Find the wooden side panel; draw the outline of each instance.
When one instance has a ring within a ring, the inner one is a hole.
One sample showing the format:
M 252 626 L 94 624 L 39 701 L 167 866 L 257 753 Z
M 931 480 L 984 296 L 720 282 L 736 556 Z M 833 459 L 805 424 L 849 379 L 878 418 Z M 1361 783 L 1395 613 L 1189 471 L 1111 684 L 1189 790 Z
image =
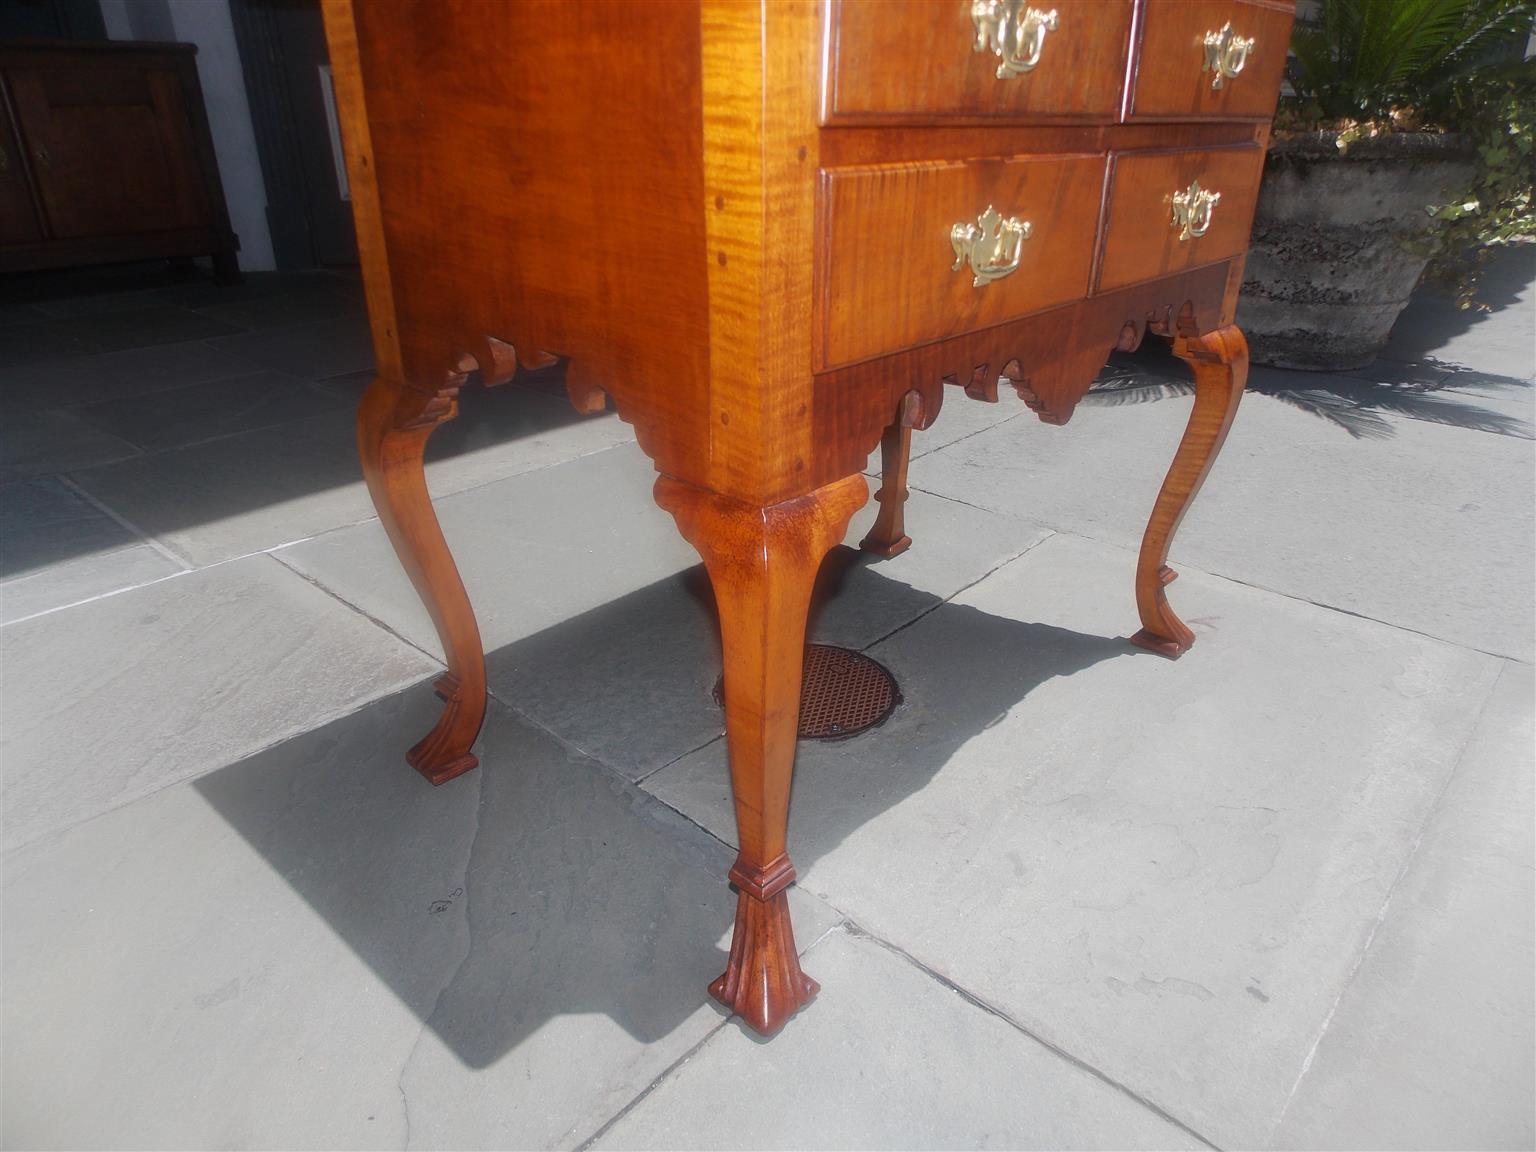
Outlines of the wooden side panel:
M 827 63 L 822 96 L 826 123 L 905 120 L 920 123 L 938 118 L 1113 120 L 1117 113 L 1125 69 L 1131 0 L 1061 0 L 1038 7 L 1057 12 L 1057 28 L 1046 35 L 1039 62 L 1032 71 L 1006 78 L 997 77 L 999 58 L 989 50 L 975 51 L 977 37 L 969 0 L 885 3 L 868 0 L 829 0 L 826 19 Z
M 592 5 L 543 0 L 495 5 L 477 0 L 372 0 L 354 9 L 359 69 L 377 181 L 379 232 L 386 250 L 404 374 L 427 388 L 472 357 L 488 377 L 505 376 L 513 367 L 491 339 L 511 344 L 525 363 L 546 352 L 572 357 L 570 372 L 579 385 L 609 391 L 658 466 L 700 483 L 707 481 L 708 294 L 703 203 L 700 23 L 697 5 L 624 0 Z
M 822 367 L 845 364 L 997 323 L 1087 295 L 1104 178 L 1105 157 L 1092 155 L 836 170 L 823 174 L 825 241 L 819 306 L 824 327 Z M 950 234 L 953 225 L 973 224 L 989 206 L 1003 216 L 1029 222 L 1032 235 L 1021 244 L 1019 269 L 1007 276 L 976 288 L 969 265 L 956 270 Z
M 1144 16 L 1130 111 L 1132 119 L 1184 119 L 1188 117 L 1267 120 L 1274 114 L 1287 54 L 1293 13 L 1288 5 L 1248 3 L 1235 0 L 1148 0 Z M 1229 23 L 1233 34 L 1254 41 L 1240 73 L 1215 86 L 1215 73 L 1203 70 L 1206 58 L 1204 42 L 1207 33 L 1218 33 Z
M 811 280 L 815 248 L 814 203 L 819 140 L 815 114 L 817 8 L 813 0 L 780 0 L 758 6 L 731 0 L 703 0 L 702 9 L 705 169 L 704 189 L 709 239 L 710 368 L 709 487 L 749 502 L 774 503 L 810 491 L 806 467 L 811 451 Z
M 1099 290 L 1106 291 L 1223 260 L 1246 251 L 1265 153 L 1259 144 L 1240 147 L 1188 152 L 1117 153 L 1111 157 L 1110 192 Z M 1204 190 L 1221 194 L 1204 236 L 1180 239 L 1181 230 L 1173 224 L 1171 196 L 1188 188 L 1196 179 Z
M 352 0 L 325 0 L 322 8 L 346 163 L 377 370 L 382 378 L 403 382 L 403 363 L 397 328 L 392 278 L 384 232 L 376 163 L 368 119 L 367 98 L 363 86 Z

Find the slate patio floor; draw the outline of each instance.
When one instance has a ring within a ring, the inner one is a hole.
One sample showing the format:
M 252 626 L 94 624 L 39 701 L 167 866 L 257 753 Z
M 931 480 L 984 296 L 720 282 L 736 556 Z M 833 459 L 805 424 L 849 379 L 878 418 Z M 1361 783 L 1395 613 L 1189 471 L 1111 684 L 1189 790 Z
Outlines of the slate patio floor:
M 461 418 L 434 438 L 428 476 L 483 627 L 493 698 L 476 772 L 435 790 L 404 766 L 403 749 L 431 723 L 437 641 L 378 528 L 357 473 L 349 418 L 371 358 L 356 279 L 332 274 L 254 276 L 234 290 L 130 269 L 83 295 L 77 277 L 0 285 L 0 671 L 3 678 L 4 1147 L 515 1147 L 1532 1148 L 1533 950 L 1536 262 L 1528 248 L 1494 266 L 1495 312 L 1471 318 L 1427 294 L 1403 317 L 1387 357 L 1359 375 L 1316 376 L 1257 369 L 1228 445 L 1175 546 L 1173 600 L 1200 642 L 1176 664 L 1131 649 L 1135 545 L 1191 405 L 1178 367 L 1151 350 L 1117 359 L 1065 429 L 955 394 L 914 448 L 909 554 L 875 563 L 845 546 L 828 559 L 811 620 L 813 638 L 867 650 L 897 674 L 905 702 L 881 729 L 840 744 L 801 744 L 791 825 L 796 935 L 822 995 L 766 1045 L 726 1017 L 703 991 L 723 965 L 734 900 L 724 881 L 735 837 L 715 681 L 720 666 L 711 595 L 694 556 L 650 498 L 651 467 L 614 417 L 577 418 L 546 376 L 465 397 Z

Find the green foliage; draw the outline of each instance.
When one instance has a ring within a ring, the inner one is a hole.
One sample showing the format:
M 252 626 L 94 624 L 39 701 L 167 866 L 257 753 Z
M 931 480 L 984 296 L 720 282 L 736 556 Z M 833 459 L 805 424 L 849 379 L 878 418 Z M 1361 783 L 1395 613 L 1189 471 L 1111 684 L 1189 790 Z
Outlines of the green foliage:
M 1437 122 L 1452 105 L 1456 88 L 1484 67 L 1489 53 L 1530 31 L 1536 12 L 1534 0 L 1322 0 L 1316 18 L 1297 23 L 1292 42 L 1294 60 L 1290 78 L 1297 97 L 1289 102 L 1297 112 L 1320 121 L 1393 121 L 1409 109 L 1423 122 Z
M 1284 99 L 1277 120 L 1278 130 L 1334 130 L 1342 149 L 1361 137 L 1408 131 L 1440 131 L 1461 136 L 1475 158 L 1472 183 L 1445 204 L 1425 207 L 1441 224 L 1428 243 L 1431 262 L 1427 276 L 1455 290 L 1464 308 L 1472 305 L 1476 280 L 1488 247 L 1536 236 L 1536 216 L 1532 188 L 1536 165 L 1536 61 L 1519 58 L 1536 18 L 1536 0 L 1321 0 L 1314 18 L 1296 23 L 1290 79 L 1295 95 Z
M 1435 236 L 1428 277 L 1456 293 L 1462 308 L 1476 307 L 1475 286 L 1490 247 L 1536 237 L 1536 205 L 1533 201 L 1533 174 L 1536 170 L 1536 65 L 1526 62 L 1491 73 L 1460 95 L 1478 107 L 1450 116 L 1476 151 L 1477 161 L 1471 186 L 1449 203 L 1431 208 L 1430 214 L 1442 222 Z

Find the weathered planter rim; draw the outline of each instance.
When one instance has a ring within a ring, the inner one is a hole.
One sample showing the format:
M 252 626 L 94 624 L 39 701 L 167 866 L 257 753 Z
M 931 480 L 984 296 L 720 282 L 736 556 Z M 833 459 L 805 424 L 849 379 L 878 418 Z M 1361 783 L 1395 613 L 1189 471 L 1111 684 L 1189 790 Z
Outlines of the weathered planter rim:
M 1371 160 L 1397 160 L 1418 162 L 1428 160 L 1471 160 L 1476 151 L 1466 138 L 1458 134 L 1432 131 L 1396 132 L 1353 140 L 1343 151 L 1338 146 L 1340 130 L 1316 130 L 1304 132 L 1289 132 L 1273 136 L 1268 147 L 1269 158 L 1282 161 L 1289 159 L 1348 161 Z

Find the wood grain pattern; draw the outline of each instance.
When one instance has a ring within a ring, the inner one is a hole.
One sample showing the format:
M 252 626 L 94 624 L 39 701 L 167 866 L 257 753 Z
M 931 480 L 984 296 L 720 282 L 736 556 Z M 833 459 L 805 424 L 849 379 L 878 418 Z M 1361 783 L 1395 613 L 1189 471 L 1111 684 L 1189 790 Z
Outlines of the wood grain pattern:
M 772 1033 L 817 991 L 798 962 L 785 893 L 793 878 L 786 837 L 806 611 L 817 568 L 868 494 L 861 472 L 882 445 L 881 509 L 864 545 L 891 555 L 908 545 L 903 514 L 912 433 L 933 424 L 951 384 L 986 402 L 1011 390 L 1046 423 L 1065 423 L 1111 349 L 1158 332 L 1197 363 L 1197 415 L 1157 504 L 1145 551 L 1159 576 L 1173 529 L 1219 446 L 1241 387 L 1240 337 L 1231 329 L 1251 201 L 1225 186 L 1213 233 L 1197 246 L 1168 249 L 1165 195 L 1199 174 L 1238 184 L 1257 164 L 1267 126 L 1226 116 L 1184 123 L 1120 124 L 1137 0 L 1056 0 L 1063 21 L 1035 73 L 998 82 L 993 57 L 973 54 L 968 0 L 903 6 L 812 0 L 614 0 L 601 4 L 451 0 L 324 0 L 380 372 L 359 413 L 360 450 L 380 516 L 438 626 L 450 671 L 444 716 L 411 757 L 432 778 L 465 770 L 484 705 L 483 660 L 471 610 L 427 498 L 420 453 L 431 429 L 454 414 L 458 388 L 472 369 L 492 383 L 556 353 L 567 358 L 567 392 L 582 412 L 612 401 L 660 472 L 654 495 L 703 558 L 719 604 L 726 671 L 727 738 L 741 852 L 729 875 L 739 894 L 730 960 L 709 991 L 761 1033 Z M 988 204 L 1035 224 L 1018 271 L 979 290 L 951 267 L 948 227 L 978 215 Z M 1142 619 L 1153 646 L 1188 645 L 1157 586 Z M 1182 64 L 1142 53 L 1135 74 L 1149 85 Z
M 1263 167 L 1264 151 L 1257 144 L 1208 150 L 1119 153 L 1112 156 L 1102 267 L 1098 286 L 1103 292 L 1239 255 L 1246 250 Z M 1181 240 L 1179 230 L 1172 226 L 1171 196 L 1188 188 L 1196 179 L 1204 189 L 1221 194 L 1209 230 L 1203 237 Z
M 799 972 L 784 892 L 794 875 L 787 853 L 786 832 L 799 705 L 805 621 L 816 573 L 827 551 L 843 539 L 850 517 L 867 499 L 867 483 L 857 473 L 795 500 L 762 508 L 662 477 L 655 484 L 655 501 L 672 514 L 681 533 L 700 552 L 714 588 L 722 629 L 727 737 L 740 848 L 731 877 L 739 889 L 737 922 L 728 970 L 710 990 L 759 1032 L 771 1035 L 813 994 L 816 987 Z
M 527 364 L 546 352 L 567 356 L 574 387 L 607 392 L 649 453 L 669 471 L 702 484 L 710 480 L 710 459 L 695 447 L 709 442 L 709 263 L 702 192 L 701 22 L 698 5 L 624 0 L 602 3 L 373 0 L 365 5 L 333 4 L 338 20 L 353 27 L 380 201 L 377 240 L 392 271 L 393 313 L 405 379 L 431 382 L 468 352 L 485 373 L 496 356 L 486 337 L 497 338 Z M 646 51 L 593 52 L 618 31 Z M 496 67 L 465 64 L 469 47 Z
M 1142 23 L 1138 58 L 1142 63 L 1132 94 L 1129 116 L 1133 119 L 1168 119 L 1196 117 L 1269 121 L 1276 106 L 1288 49 L 1293 11 L 1289 2 L 1253 3 L 1246 0 L 1148 0 Z M 1203 42 L 1206 32 L 1217 32 L 1229 21 L 1235 34 L 1256 40 L 1239 76 L 1225 80 L 1221 88 L 1213 88 L 1213 73 L 1201 71 L 1205 58 Z
M 1047 35 L 1039 64 L 1031 72 L 1001 80 L 996 74 L 999 59 L 989 51 L 975 52 L 976 33 L 968 1 L 886 4 L 860 0 L 833 0 L 827 9 L 828 64 L 823 95 L 823 121 L 831 126 L 873 121 L 931 123 L 937 120 L 990 118 L 1029 122 L 1054 119 L 1116 119 L 1125 72 L 1131 9 L 1130 0 L 1097 0 L 1039 5 L 1058 12 L 1058 28 Z
M 822 174 L 823 242 L 817 296 L 823 309 L 817 368 L 839 366 L 997 323 L 1087 295 L 1104 183 L 1105 159 L 1098 154 L 832 170 Z M 956 271 L 949 233 L 955 224 L 973 224 L 987 207 L 1032 225 L 1016 273 L 976 288 L 968 265 Z
M 1234 325 L 1202 335 L 1181 334 L 1173 341 L 1174 352 L 1189 364 L 1195 376 L 1196 402 L 1172 465 L 1161 488 L 1139 551 L 1135 588 L 1142 629 L 1130 638 L 1135 645 L 1175 659 L 1194 644 L 1194 634 L 1169 606 L 1165 589 L 1177 576 L 1166 562 L 1175 533 L 1210 471 L 1235 418 L 1248 373 L 1248 352 L 1245 338 Z
M 709 488 L 764 505 L 812 490 L 804 475 L 812 447 L 808 414 L 812 400 L 810 323 L 804 306 L 811 293 L 814 203 L 819 138 L 811 99 L 819 63 L 816 48 L 817 7 L 811 0 L 785 0 L 758 8 L 725 0 L 704 0 L 700 14 L 704 63 L 704 190 L 709 252 Z M 688 478 L 656 457 L 659 471 Z

